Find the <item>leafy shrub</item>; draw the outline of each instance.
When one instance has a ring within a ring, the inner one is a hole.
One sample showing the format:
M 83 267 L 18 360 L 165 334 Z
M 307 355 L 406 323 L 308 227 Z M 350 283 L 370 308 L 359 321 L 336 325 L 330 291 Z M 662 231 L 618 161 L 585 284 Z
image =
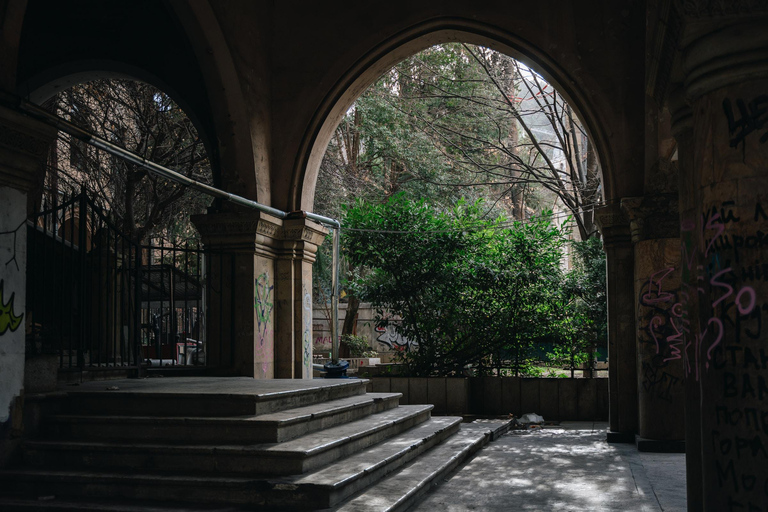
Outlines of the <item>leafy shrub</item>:
M 370 348 L 370 344 L 367 338 L 350 334 L 342 335 L 341 343 L 347 346 L 350 352 L 350 356 L 355 358 L 364 357 L 377 357 L 378 353 Z

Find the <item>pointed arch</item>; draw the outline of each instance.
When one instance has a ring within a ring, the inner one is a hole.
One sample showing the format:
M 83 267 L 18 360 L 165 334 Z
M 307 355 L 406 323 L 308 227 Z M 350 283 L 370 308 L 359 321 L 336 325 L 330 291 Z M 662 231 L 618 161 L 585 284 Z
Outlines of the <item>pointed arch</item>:
M 391 37 L 363 56 L 336 82 L 322 101 L 306 131 L 295 162 L 291 191 L 294 196 L 292 202 L 296 209 L 311 210 L 313 206 L 315 187 L 323 155 L 335 129 L 345 113 L 359 96 L 384 73 L 400 61 L 434 45 L 451 42 L 460 42 L 481 45 L 511 56 L 535 70 L 556 87 L 578 114 L 595 145 L 602 166 L 603 184 L 608 199 L 611 195 L 615 163 L 600 114 L 592 105 L 587 94 L 579 88 L 576 81 L 566 70 L 551 59 L 546 52 L 531 43 L 493 26 L 462 18 L 438 18 L 416 25 Z

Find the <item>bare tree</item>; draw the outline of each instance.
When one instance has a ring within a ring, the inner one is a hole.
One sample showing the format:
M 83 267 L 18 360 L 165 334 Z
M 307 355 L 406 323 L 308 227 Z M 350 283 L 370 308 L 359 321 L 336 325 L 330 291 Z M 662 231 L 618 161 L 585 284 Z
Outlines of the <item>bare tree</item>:
M 203 143 L 191 121 L 167 95 L 145 83 L 126 80 L 97 80 L 72 87 L 54 96 L 45 106 L 75 124 L 147 159 L 173 169 L 196 180 L 212 183 L 211 171 Z M 201 211 L 207 200 L 198 193 L 177 184 L 150 174 L 136 165 L 105 153 L 62 133 L 50 156 L 46 181 L 50 189 L 74 191 L 82 187 L 106 211 L 115 217 L 121 231 L 135 241 L 140 242 L 154 236 L 188 235 L 192 228 L 188 221 L 189 214 Z

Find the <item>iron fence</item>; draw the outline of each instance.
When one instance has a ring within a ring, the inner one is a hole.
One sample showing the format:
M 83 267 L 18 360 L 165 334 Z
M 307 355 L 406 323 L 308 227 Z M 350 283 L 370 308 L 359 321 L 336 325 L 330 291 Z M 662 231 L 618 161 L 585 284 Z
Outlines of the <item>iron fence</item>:
M 206 365 L 205 294 L 205 255 L 197 243 L 176 246 L 138 245 L 118 229 L 110 215 L 104 211 L 83 191 L 67 199 L 57 194 L 45 196 L 40 209 L 27 220 L 27 355 L 49 353 L 58 355 L 60 371 L 96 371 L 120 368 L 128 370 L 151 366 Z

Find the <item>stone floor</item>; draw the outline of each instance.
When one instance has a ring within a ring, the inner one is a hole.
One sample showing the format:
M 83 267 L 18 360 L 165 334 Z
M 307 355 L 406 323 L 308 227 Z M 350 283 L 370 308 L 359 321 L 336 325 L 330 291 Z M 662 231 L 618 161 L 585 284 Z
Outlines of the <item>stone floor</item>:
M 609 444 L 605 442 L 606 423 L 564 422 L 560 426 L 525 432 L 512 431 L 486 447 L 423 500 L 414 510 L 425 512 L 438 510 L 442 512 L 472 510 L 495 511 L 620 511 L 624 512 L 647 511 L 685 511 L 685 454 L 654 454 L 637 452 L 633 445 Z

